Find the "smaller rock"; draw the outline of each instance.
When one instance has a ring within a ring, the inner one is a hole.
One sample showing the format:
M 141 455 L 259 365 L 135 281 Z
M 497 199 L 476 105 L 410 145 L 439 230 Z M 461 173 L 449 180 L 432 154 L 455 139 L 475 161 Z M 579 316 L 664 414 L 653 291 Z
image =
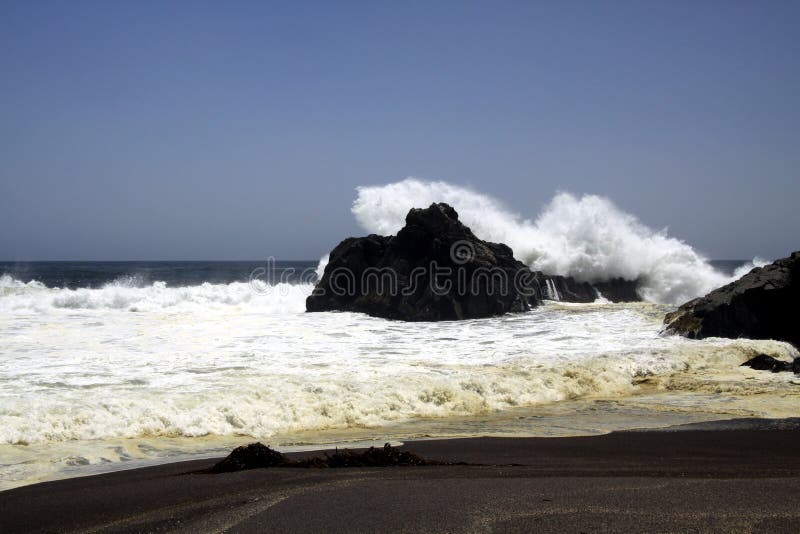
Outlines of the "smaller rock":
M 225 473 L 260 468 L 337 468 L 360 467 L 398 467 L 452 465 L 468 465 L 462 462 L 444 462 L 423 458 L 409 451 L 398 450 L 387 443 L 381 448 L 372 447 L 362 451 L 337 450 L 333 455 L 326 453 L 322 456 L 315 456 L 293 460 L 261 443 L 253 443 L 236 448 L 225 458 L 205 472 L 210 473 Z
M 231 452 L 227 457 L 216 464 L 211 468 L 211 472 L 218 473 L 231 472 L 259 468 L 276 467 L 285 465 L 287 461 L 286 457 L 281 453 L 272 449 L 264 444 L 258 442 L 238 447 Z
M 610 301 L 615 303 L 624 302 L 639 302 L 642 300 L 637 289 L 640 284 L 640 280 L 628 280 L 621 278 L 613 278 L 608 280 L 595 282 L 591 285 L 605 298 Z
M 791 371 L 797 372 L 794 368 L 800 368 L 800 358 L 795 359 L 793 363 L 779 360 L 771 356 L 764 354 L 760 354 L 740 365 L 742 366 L 746 366 L 756 370 L 766 370 L 774 372 Z

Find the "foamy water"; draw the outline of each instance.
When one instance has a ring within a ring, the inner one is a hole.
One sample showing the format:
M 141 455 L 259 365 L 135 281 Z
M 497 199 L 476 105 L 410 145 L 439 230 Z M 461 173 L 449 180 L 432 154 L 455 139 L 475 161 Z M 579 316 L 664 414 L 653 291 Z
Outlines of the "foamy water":
M 402 323 L 350 313 L 304 313 L 304 302 L 311 285 L 254 286 L 238 283 L 171 288 L 157 282 L 140 288 L 122 282 L 97 289 L 51 289 L 34 282 L 25 284 L 6 277 L 0 290 L 0 476 L 4 487 L 65 474 L 78 474 L 132 460 L 153 461 L 188 454 L 220 453 L 223 447 L 255 438 L 282 444 L 427 435 L 471 435 L 487 433 L 548 433 L 542 426 L 520 424 L 520 418 L 558 403 L 614 399 L 616 416 L 638 410 L 726 415 L 797 416 L 797 387 L 791 377 L 741 370 L 736 366 L 758 351 L 789 359 L 797 352 L 783 342 L 724 340 L 693 341 L 659 335 L 665 306 L 646 303 L 573 305 L 549 303 L 528 313 L 481 320 L 437 323 Z M 573 434 L 606 429 L 602 411 L 574 424 Z

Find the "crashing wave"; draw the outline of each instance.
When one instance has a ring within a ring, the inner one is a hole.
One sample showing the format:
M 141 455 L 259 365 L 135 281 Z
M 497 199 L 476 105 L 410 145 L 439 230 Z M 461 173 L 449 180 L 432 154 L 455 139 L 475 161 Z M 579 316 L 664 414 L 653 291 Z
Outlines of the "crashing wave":
M 195 308 L 209 308 L 229 306 L 246 307 L 270 313 L 299 313 L 305 310 L 305 299 L 313 288 L 310 284 L 291 284 L 285 283 L 270 285 L 254 280 L 248 283 L 236 282 L 225 284 L 204 283 L 196 286 L 178 287 L 168 287 L 164 281 L 157 281 L 145 286 L 138 277 L 123 277 L 100 288 L 49 288 L 37 281 L 25 283 L 3 274 L 0 280 L 0 311 L 30 311 L 45 312 L 63 309 L 72 310 L 91 310 L 102 309 L 141 312 L 169 309 L 179 310 Z
M 496 199 L 466 188 L 439 181 L 431 182 L 408 178 L 402 181 L 385 185 L 359 187 L 352 211 L 360 225 L 370 232 L 389 236 L 402 228 L 407 212 L 413 207 L 423 207 L 435 202 L 446 202 L 457 210 L 461 219 L 481 239 L 505 243 L 513 249 L 515 256 L 533 269 L 592 282 L 621 278 L 640 281 L 639 293 L 645 300 L 667 304 L 679 304 L 729 282 L 732 278 L 714 269 L 704 257 L 683 241 L 667 235 L 666 229 L 658 231 L 649 228 L 632 215 L 622 211 L 606 198 L 594 195 L 575 196 L 569 193 L 558 193 L 544 208 L 535 220 L 526 219 L 508 210 Z M 758 260 L 740 268 L 737 273 L 747 272 Z

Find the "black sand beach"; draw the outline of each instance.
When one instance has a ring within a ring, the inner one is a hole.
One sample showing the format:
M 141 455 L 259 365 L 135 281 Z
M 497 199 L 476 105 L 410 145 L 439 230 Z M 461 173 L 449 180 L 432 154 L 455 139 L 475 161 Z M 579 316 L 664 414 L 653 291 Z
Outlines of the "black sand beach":
M 795 532 L 800 518 L 796 497 L 800 492 L 800 433 L 796 420 L 774 422 L 728 422 L 666 431 L 622 432 L 599 436 L 562 438 L 477 438 L 408 442 L 403 448 L 432 459 L 466 462 L 477 465 L 383 468 L 312 469 L 274 468 L 219 474 L 198 474 L 217 460 L 192 461 L 37 484 L 0 493 L 0 532 L 140 531 L 281 532 L 314 531 L 536 531 L 540 532 L 655 531 Z M 289 456 L 299 458 L 313 453 L 298 453 Z

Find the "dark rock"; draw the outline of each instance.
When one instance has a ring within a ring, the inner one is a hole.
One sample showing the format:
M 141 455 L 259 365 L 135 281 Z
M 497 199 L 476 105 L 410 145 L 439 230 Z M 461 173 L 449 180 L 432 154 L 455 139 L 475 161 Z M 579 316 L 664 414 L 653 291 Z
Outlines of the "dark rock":
M 624 302 L 638 302 L 642 300 L 637 291 L 639 280 L 628 280 L 621 278 L 614 278 L 606 281 L 588 282 L 579 282 L 570 277 L 547 275 L 537 271 L 536 278 L 551 282 L 545 284 L 545 298 L 567 302 L 583 303 L 594 302 L 597 298 L 601 297 L 615 303 Z
M 796 374 L 800 374 L 800 357 L 793 359 L 792 366 L 792 372 Z
M 509 246 L 479 240 L 459 219 L 456 211 L 447 204 L 433 204 L 425 209 L 413 209 L 407 214 L 405 227 L 395 236 L 371 236 L 345 239 L 331 253 L 324 274 L 306 302 L 306 311 L 354 311 L 385 318 L 413 321 L 435 321 L 486 317 L 528 310 L 542 299 L 542 284 L 525 265 L 514 258 Z
M 760 354 L 740 365 L 749 367 L 755 370 L 768 370 L 773 372 L 792 371 L 792 362 L 785 362 L 765 354 Z
M 547 299 L 566 302 L 583 303 L 587 303 L 595 301 L 598 296 L 597 292 L 592 285 L 587 282 L 578 282 L 571 277 L 566 277 L 554 275 L 547 275 L 537 270 L 534 274 L 537 285 L 537 289 L 541 289 L 541 293 L 542 297 Z
M 639 280 L 628 280 L 621 278 L 614 278 L 609 280 L 596 282 L 592 284 L 603 297 L 612 302 L 638 302 L 642 300 L 638 293 L 637 289 L 639 284 Z
M 211 472 L 219 473 L 224 472 L 230 472 L 258 468 L 275 467 L 283 465 L 287 462 L 286 457 L 282 454 L 259 442 L 238 447 L 231 452 L 226 458 L 216 464 L 211 468 Z
M 800 314 L 797 309 L 800 304 L 800 251 L 762 268 L 756 268 L 736 281 L 713 291 L 706 296 L 687 302 L 665 317 L 666 331 L 697 339 L 712 337 L 771 339 L 786 341 L 800 348 Z

